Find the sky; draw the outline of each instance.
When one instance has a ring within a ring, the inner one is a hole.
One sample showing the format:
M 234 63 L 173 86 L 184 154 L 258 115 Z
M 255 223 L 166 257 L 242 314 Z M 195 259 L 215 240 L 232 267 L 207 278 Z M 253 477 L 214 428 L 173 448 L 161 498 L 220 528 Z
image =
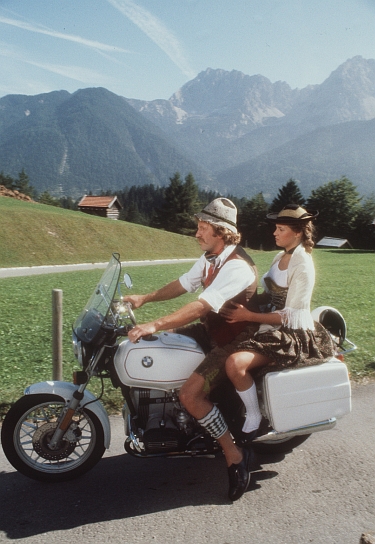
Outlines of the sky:
M 103 87 L 121 96 L 143 100 L 168 99 L 186 83 L 208 68 L 230 71 L 237 70 L 249 75 L 261 74 L 272 82 L 285 81 L 294 89 L 322 83 L 332 72 L 348 59 L 358 55 L 366 59 L 375 59 L 375 0 L 0 0 L 0 97 L 10 94 L 34 95 L 60 90 L 72 93 L 79 89 L 93 87 Z

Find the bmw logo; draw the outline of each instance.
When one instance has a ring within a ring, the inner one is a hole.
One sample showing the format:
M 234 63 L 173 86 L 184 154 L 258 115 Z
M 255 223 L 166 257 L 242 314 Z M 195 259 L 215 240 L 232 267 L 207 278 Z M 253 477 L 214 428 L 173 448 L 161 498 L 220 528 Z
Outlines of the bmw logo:
M 153 365 L 153 361 L 152 357 L 148 356 L 146 356 L 142 358 L 142 364 L 145 368 L 149 368 Z

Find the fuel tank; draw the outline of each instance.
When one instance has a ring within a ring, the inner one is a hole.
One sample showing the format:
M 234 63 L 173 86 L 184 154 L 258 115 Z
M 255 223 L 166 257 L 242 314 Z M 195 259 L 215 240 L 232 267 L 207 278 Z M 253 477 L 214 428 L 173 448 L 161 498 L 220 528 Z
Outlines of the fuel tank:
M 192 338 L 177 333 L 162 332 L 146 340 L 142 338 L 136 345 L 128 340 L 123 341 L 119 346 L 114 359 L 115 368 L 121 382 L 129 386 L 169 391 L 173 389 L 179 389 L 204 358 L 204 354 L 198 343 Z

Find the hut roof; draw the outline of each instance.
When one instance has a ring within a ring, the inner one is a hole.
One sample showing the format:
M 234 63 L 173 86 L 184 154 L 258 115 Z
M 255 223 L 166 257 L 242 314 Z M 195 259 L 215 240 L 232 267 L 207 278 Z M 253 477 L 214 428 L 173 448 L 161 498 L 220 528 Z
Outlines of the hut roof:
M 116 204 L 118 208 L 122 208 L 122 207 L 116 196 L 102 196 L 84 195 L 78 204 L 78 207 L 102 208 L 110 208 Z

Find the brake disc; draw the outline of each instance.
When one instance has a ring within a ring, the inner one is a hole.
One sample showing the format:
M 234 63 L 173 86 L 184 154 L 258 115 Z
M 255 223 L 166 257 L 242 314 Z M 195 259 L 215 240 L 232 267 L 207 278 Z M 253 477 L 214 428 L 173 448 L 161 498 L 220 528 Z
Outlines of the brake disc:
M 32 442 L 35 452 L 43 458 L 45 459 L 54 461 L 63 459 L 69 456 L 74 450 L 76 445 L 76 441 L 69 441 L 64 439 L 59 442 L 55 450 L 49 449 L 49 444 L 57 427 L 57 422 L 51 422 L 43 425 L 34 433 Z

